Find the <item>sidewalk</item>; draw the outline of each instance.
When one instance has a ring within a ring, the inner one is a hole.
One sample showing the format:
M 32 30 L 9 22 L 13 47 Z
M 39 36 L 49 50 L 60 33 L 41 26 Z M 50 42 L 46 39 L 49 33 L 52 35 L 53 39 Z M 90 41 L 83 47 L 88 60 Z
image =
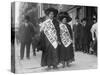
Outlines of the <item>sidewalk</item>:
M 20 58 L 19 53 L 19 47 L 17 47 L 16 52 L 16 73 L 27 73 L 42 72 L 47 72 L 47 70 L 43 67 L 40 66 L 41 60 L 41 53 L 42 55 L 41 51 L 36 53 L 38 54 L 35 56 L 32 55 L 32 49 L 31 47 L 30 57 L 32 58 L 28 59 L 25 58 L 26 54 L 26 52 L 23 60 L 18 59 Z M 92 69 L 96 69 L 97 67 L 97 57 L 93 55 L 90 55 L 85 53 L 79 52 L 75 52 L 75 61 L 69 65 L 72 65 L 69 67 L 62 68 L 62 64 L 59 65 L 57 70 L 54 70 L 52 69 L 48 71 L 55 71 L 70 70 L 77 70 Z

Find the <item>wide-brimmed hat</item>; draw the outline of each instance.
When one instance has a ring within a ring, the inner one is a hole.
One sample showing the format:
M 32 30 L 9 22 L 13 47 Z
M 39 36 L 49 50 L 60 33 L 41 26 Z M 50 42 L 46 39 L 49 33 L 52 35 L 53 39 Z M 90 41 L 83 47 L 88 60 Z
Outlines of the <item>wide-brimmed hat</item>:
M 53 12 L 54 13 L 54 17 L 56 17 L 58 13 L 58 10 L 54 8 L 50 7 L 51 8 L 47 8 L 45 11 L 45 14 L 48 15 L 49 15 L 50 12 Z
M 67 12 L 60 12 L 58 15 L 58 20 L 61 21 L 62 21 L 63 18 L 67 18 L 67 22 L 70 22 L 72 19 Z

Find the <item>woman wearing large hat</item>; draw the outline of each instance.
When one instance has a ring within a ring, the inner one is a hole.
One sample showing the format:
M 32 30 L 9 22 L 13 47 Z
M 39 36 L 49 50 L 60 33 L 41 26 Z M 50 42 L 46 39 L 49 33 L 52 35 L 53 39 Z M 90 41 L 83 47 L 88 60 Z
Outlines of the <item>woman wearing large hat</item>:
M 41 40 L 41 45 L 42 55 L 41 62 L 41 66 L 48 66 L 49 70 L 50 69 L 52 65 L 54 69 L 57 68 L 58 60 L 57 56 L 58 58 L 57 53 L 58 46 L 59 34 L 56 32 L 59 32 L 59 25 L 58 27 L 59 24 L 57 20 L 56 19 L 57 13 L 58 15 L 58 10 L 54 8 L 49 8 L 45 10 L 45 15 L 46 13 L 45 19 L 41 24 L 42 28 L 41 35 L 40 34 Z
M 59 53 L 59 59 L 60 61 L 63 65 L 64 68 L 66 64 L 68 66 L 70 65 L 68 64 L 74 60 L 74 54 L 73 47 L 72 34 L 71 26 L 68 24 L 72 19 L 67 12 L 60 12 L 58 15 L 59 24 L 60 30 L 61 46 L 60 49 L 58 53 Z

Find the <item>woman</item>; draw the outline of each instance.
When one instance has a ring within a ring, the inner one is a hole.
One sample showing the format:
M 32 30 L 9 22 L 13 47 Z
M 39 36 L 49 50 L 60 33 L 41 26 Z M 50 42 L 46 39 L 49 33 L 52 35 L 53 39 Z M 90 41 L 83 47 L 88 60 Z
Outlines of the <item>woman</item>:
M 48 66 L 48 69 L 50 69 L 52 65 L 55 70 L 57 68 L 58 60 L 57 50 L 58 46 L 58 38 L 59 34 L 56 32 L 59 32 L 59 25 L 58 27 L 59 24 L 57 20 L 56 21 L 56 17 L 58 12 L 56 9 L 52 8 L 49 8 L 45 10 L 45 15 L 46 13 L 45 20 L 41 23 L 40 27 L 41 26 L 40 30 L 41 30 L 40 40 L 41 38 L 40 42 L 41 46 L 40 48 L 42 51 L 42 52 L 41 66 Z
M 58 18 L 60 23 L 59 22 L 60 31 L 61 45 L 61 49 L 59 51 L 59 57 L 61 58 L 59 58 L 62 64 L 63 64 L 63 69 L 65 66 L 65 65 L 69 66 L 69 63 L 73 61 L 74 61 L 74 53 L 73 49 L 72 36 L 72 31 L 70 25 L 67 23 L 70 22 L 72 20 L 67 12 L 61 12 L 58 14 Z

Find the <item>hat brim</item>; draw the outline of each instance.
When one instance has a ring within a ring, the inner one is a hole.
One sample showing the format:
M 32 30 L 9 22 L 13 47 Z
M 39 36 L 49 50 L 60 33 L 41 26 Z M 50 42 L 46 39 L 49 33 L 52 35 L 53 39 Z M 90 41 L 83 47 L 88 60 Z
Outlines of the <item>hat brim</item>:
M 54 14 L 54 17 L 56 17 L 58 13 L 58 10 L 54 8 L 49 8 L 45 10 L 45 14 L 47 15 L 51 12 L 55 13 Z
M 67 18 L 67 22 L 70 22 L 72 19 L 69 15 L 62 14 L 58 15 L 59 22 L 60 20 L 61 22 L 63 18 Z

